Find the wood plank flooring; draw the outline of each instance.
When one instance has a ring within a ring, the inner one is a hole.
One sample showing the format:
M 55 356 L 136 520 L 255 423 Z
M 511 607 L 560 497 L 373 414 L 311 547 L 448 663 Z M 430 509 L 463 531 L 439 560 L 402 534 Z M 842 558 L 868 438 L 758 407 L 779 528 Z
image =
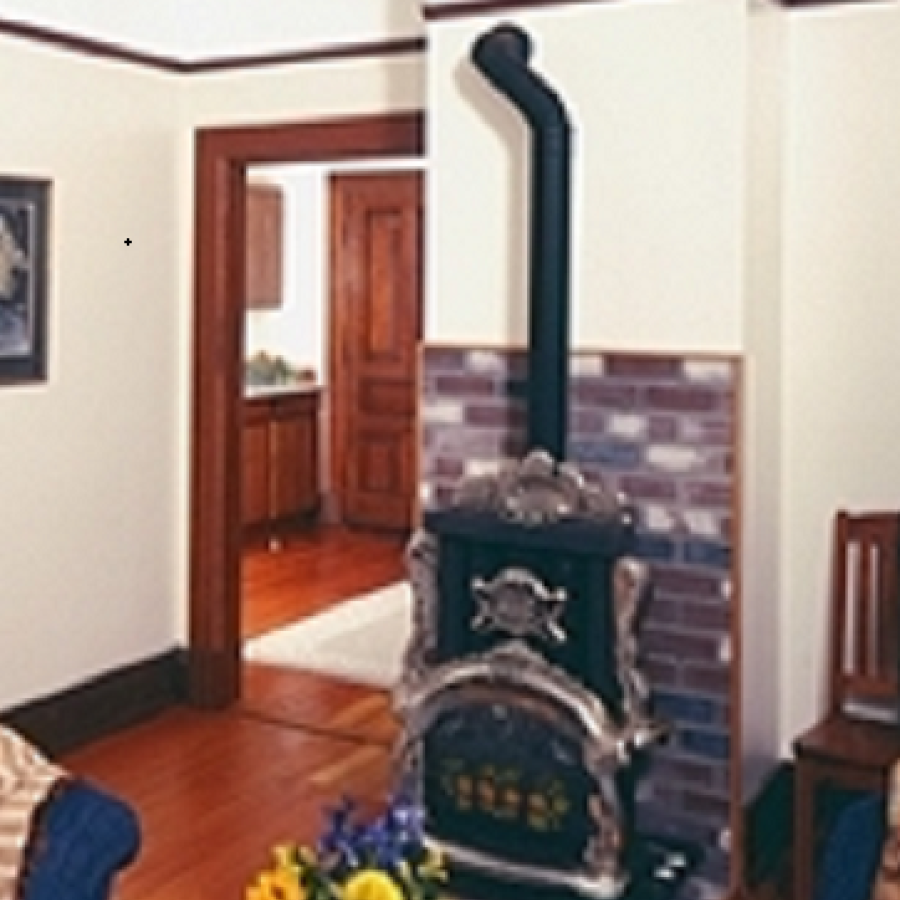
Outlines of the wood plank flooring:
M 126 798 L 140 814 L 144 841 L 139 858 L 121 877 L 114 896 L 118 900 L 220 900 L 243 897 L 246 884 L 269 859 L 271 846 L 286 840 L 313 841 L 320 830 L 322 810 L 347 793 L 374 809 L 391 783 L 389 750 L 381 745 L 320 735 L 247 716 L 239 712 L 209 713 L 180 709 L 167 712 L 154 720 L 66 756 L 62 761 L 67 767 Z
M 144 843 L 139 858 L 121 877 L 115 893 L 116 900 L 241 900 L 248 882 L 268 861 L 271 846 L 285 840 L 312 841 L 320 830 L 322 809 L 347 793 L 374 810 L 392 783 L 390 749 L 396 730 L 387 693 L 302 672 L 257 665 L 244 666 L 241 704 L 226 712 L 212 713 L 183 708 L 170 710 L 155 719 L 65 756 L 61 764 L 126 798 L 140 814 Z M 247 550 L 244 569 L 243 635 L 252 636 L 320 610 L 344 598 L 404 578 L 403 539 L 325 528 L 292 538 L 279 551 Z
M 390 584 L 406 576 L 404 553 L 406 539 L 397 536 L 331 527 L 325 527 L 297 533 L 275 551 L 251 548 L 244 553 L 242 591 L 242 633 L 246 639 L 316 613 L 350 597 Z M 242 674 L 241 708 L 245 713 L 276 723 L 305 728 L 314 732 L 371 740 L 387 745 L 397 730 L 386 693 L 329 678 L 324 688 L 322 677 L 309 672 L 245 663 Z
M 406 537 L 326 526 L 299 532 L 285 540 L 278 550 L 250 547 L 245 550 L 242 568 L 242 635 L 246 640 L 326 608 L 339 601 L 394 582 L 406 575 L 404 555 Z

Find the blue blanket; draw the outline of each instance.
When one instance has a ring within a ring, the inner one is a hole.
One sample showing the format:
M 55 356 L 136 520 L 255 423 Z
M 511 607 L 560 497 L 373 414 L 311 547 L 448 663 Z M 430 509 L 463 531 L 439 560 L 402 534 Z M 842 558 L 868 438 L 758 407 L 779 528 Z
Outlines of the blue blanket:
M 885 818 L 885 800 L 883 795 L 872 795 L 853 801 L 840 814 L 825 843 L 820 863 L 815 900 L 868 900 L 879 863 L 886 831 Z
M 136 857 L 140 843 L 140 829 L 136 813 L 122 800 L 87 782 L 76 779 L 58 784 L 35 818 L 22 881 L 22 900 L 108 900 L 117 873 Z

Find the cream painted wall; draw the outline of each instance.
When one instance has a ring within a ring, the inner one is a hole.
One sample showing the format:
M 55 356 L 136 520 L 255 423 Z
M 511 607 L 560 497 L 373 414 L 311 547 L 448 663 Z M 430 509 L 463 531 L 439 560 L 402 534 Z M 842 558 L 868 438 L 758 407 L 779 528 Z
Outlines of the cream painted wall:
M 607 348 L 735 350 L 741 346 L 743 232 L 745 9 L 743 0 L 654 0 L 638 3 L 576 5 L 512 15 L 535 39 L 534 65 L 563 96 L 575 124 L 572 299 L 574 340 L 581 345 Z M 511 104 L 497 93 L 467 60 L 473 40 L 495 23 L 489 16 L 441 21 L 429 33 L 429 139 L 431 159 L 427 338 L 436 341 L 521 342 L 526 334 L 526 288 L 523 260 L 526 250 L 526 126 Z
M 181 592 L 176 577 L 175 513 L 180 486 L 177 481 L 180 428 L 176 399 L 179 346 L 175 267 L 178 213 L 174 205 L 176 94 L 170 78 L 131 67 L 102 63 L 3 38 L 0 42 L 0 112 L 7 123 L 0 151 L 0 173 L 53 179 L 49 308 L 49 376 L 46 383 L 0 388 L 0 468 L 4 473 L 3 500 L 0 504 L 3 603 L 0 607 L 0 707 L 5 708 L 170 648 L 174 642 L 175 603 Z
M 864 4 L 798 12 L 790 17 L 785 166 L 784 376 L 782 421 L 785 435 L 784 501 L 780 550 L 784 568 L 780 626 L 783 643 L 781 730 L 785 740 L 809 722 L 822 696 L 830 518 L 837 506 L 891 508 L 900 507 L 900 484 L 896 449 L 900 441 L 900 404 L 892 387 L 897 381 L 897 336 L 900 332 L 900 126 L 900 9 L 894 4 Z
M 787 82 L 786 61 L 786 19 L 779 6 L 759 4 L 750 10 L 747 21 L 748 59 L 746 86 L 747 149 L 743 325 L 745 339 L 742 455 L 738 463 L 743 476 L 739 537 L 741 550 L 741 657 L 745 662 L 741 672 L 741 733 L 743 793 L 750 798 L 768 775 L 780 751 L 780 715 L 782 666 L 777 628 L 783 574 L 780 548 L 782 529 L 784 435 L 782 425 L 784 354 L 781 325 L 783 313 L 783 212 L 784 94 Z
M 125 3 L 113 0 L 0 0 L 0 18 L 27 22 L 184 60 L 240 55 L 253 55 L 341 44 L 418 36 L 422 31 L 419 0 L 310 0 L 299 4 L 275 0 L 206 0 L 157 0 L 153 3 Z
M 277 0 L 192 0 L 190 4 L 169 0 L 178 5 L 179 31 L 178 55 L 189 60 L 213 55 L 237 55 L 272 52 L 279 50 L 316 47 L 347 43 L 419 36 L 423 31 L 419 0 L 309 0 L 300 5 Z
M 27 23 L 96 39 L 109 41 L 133 48 L 165 55 L 173 55 L 181 40 L 177 10 L 179 0 L 157 0 L 153 3 L 124 3 L 119 0 L 16 0 L 0 0 L 0 18 Z

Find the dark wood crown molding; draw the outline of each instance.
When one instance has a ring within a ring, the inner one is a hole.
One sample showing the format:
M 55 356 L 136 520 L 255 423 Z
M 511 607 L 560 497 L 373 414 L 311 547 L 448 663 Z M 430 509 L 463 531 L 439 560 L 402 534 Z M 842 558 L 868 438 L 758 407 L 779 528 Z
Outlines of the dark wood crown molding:
M 48 27 L 2 18 L 0 22 L 0 36 L 16 38 L 38 43 L 71 52 L 111 61 L 143 66 L 171 73 L 183 72 L 183 64 L 172 58 L 137 50 L 112 42 L 77 35 Z
M 801 8 L 817 6 L 834 6 L 838 5 L 853 6 L 859 6 L 865 4 L 872 5 L 890 2 L 896 2 L 896 0 L 776 0 L 783 6 L 789 8 Z
M 428 21 L 434 21 L 506 12 L 519 11 L 556 6 L 562 7 L 566 6 L 620 2 L 626 0 L 465 0 L 465 2 L 446 4 L 424 2 L 422 11 L 423 17 Z M 897 2 L 894 0 L 774 0 L 775 3 L 788 8 L 838 4 L 858 6 L 867 3 Z
M 304 50 L 288 51 L 250 56 L 216 58 L 181 64 L 181 71 L 191 74 L 295 64 L 303 64 L 343 60 L 373 58 L 422 53 L 428 48 L 425 37 L 409 37 L 378 41 L 331 45 Z
M 135 49 L 113 42 L 81 36 L 48 27 L 0 18 L 0 37 L 12 37 L 103 60 L 140 66 L 171 74 L 187 75 L 344 60 L 376 58 L 424 52 L 427 46 L 425 38 L 417 36 L 374 41 L 328 45 L 319 47 L 254 55 L 237 56 L 188 61 Z
M 425 20 L 432 21 L 511 11 L 519 11 L 556 6 L 565 6 L 620 2 L 622 0 L 466 0 L 468 1 L 448 5 L 431 3 L 424 4 L 422 12 Z

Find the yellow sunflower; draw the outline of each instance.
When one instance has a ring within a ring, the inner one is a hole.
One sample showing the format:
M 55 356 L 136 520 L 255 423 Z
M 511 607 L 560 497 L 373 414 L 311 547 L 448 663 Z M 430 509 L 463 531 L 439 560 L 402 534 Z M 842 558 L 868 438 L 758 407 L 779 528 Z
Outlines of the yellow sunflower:
M 351 877 L 345 885 L 342 896 L 344 900 L 404 900 L 404 895 L 399 885 L 385 872 L 371 869 L 364 869 Z
M 294 872 L 287 868 L 277 868 L 269 872 L 262 873 L 259 877 L 258 883 L 248 888 L 245 900 L 306 900 L 306 893 L 299 883 Z

